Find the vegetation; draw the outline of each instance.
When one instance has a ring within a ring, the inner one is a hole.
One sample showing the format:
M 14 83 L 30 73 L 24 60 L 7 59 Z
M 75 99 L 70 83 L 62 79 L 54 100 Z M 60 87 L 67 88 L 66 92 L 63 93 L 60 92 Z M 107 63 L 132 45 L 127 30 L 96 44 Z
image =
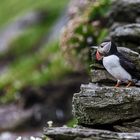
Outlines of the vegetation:
M 78 120 L 75 118 L 74 118 L 67 123 L 67 127 L 72 127 L 73 128 L 77 127 L 78 123 Z
M 16 18 L 20 16 L 33 10 L 41 10 L 46 11 L 47 15 L 44 21 L 25 30 L 26 31 L 13 41 L 10 45 L 10 49 L 4 53 L 0 55 L 1 60 L 8 57 L 13 59 L 9 61 L 7 70 L 0 76 L 0 88 L 5 94 L 0 99 L 0 103 L 4 103 L 9 102 L 15 100 L 17 94 L 23 87 L 28 86 L 38 86 L 47 84 L 47 83 L 57 79 L 62 76 L 66 73 L 70 71 L 69 67 L 65 66 L 65 62 L 59 50 L 59 43 L 57 42 L 48 44 L 41 46 L 38 45 L 43 37 L 47 35 L 64 8 L 68 1 L 66 0 L 61 0 L 59 3 L 54 0 L 48 0 L 46 1 L 42 0 L 38 2 L 34 2 L 33 0 L 18 1 L 20 0 L 6 1 L 1 2 L 0 8 L 4 9 L 0 16 L 0 25 L 1 27 L 6 24 L 12 22 L 13 18 Z M 14 10 L 7 10 L 14 8 Z
M 6 102 L 11 101 L 15 98 L 14 93 L 17 93 L 22 88 L 26 86 L 39 86 L 47 84 L 49 82 L 55 81 L 56 80 L 61 77 L 62 78 L 66 73 L 70 72 L 70 68 L 68 67 L 66 67 L 66 63 L 64 59 L 59 50 L 59 46 L 57 42 L 56 43 L 50 44 L 47 45 L 38 52 L 28 56 L 20 58 L 20 59 L 13 62 L 10 66 L 6 73 L 3 74 L 0 78 L 0 83 L 1 89 L 5 89 L 5 90 L 7 94 L 1 98 L 1 102 L 5 103 Z
M 89 49 L 93 44 L 96 45 L 100 43 L 104 40 L 108 33 L 108 31 L 106 23 L 106 16 L 108 11 L 111 4 L 111 0 L 101 0 L 103 1 L 99 1 L 92 3 L 91 2 L 86 10 L 85 8 L 85 10 L 81 16 L 79 18 L 79 15 L 70 21 L 71 23 L 72 24 L 68 24 L 67 28 L 64 30 L 61 41 L 62 51 L 63 51 L 65 56 L 71 65 L 77 70 L 81 70 L 86 69 L 87 71 L 90 62 L 91 62 Z M 70 31 L 71 33 L 71 34 L 69 33 Z
M 31 27 L 26 29 L 20 36 L 11 42 L 10 47 L 5 53 L 0 54 L 0 59 L 3 60 L 8 57 L 9 60 L 6 71 L 1 74 L 0 79 L 0 90 L 4 92 L 4 95 L 0 99 L 0 103 L 8 103 L 16 99 L 17 95 L 23 87 L 30 86 L 34 86 L 38 87 L 54 81 L 58 79 L 68 73 L 72 71 L 71 66 L 79 70 L 87 69 L 91 61 L 89 53 L 89 47 L 100 42 L 104 39 L 107 34 L 107 30 L 106 26 L 103 26 L 101 21 L 105 17 L 110 5 L 110 0 L 103 0 L 89 6 L 83 13 L 80 17 L 76 17 L 71 21 L 72 25 L 67 27 L 62 36 L 61 43 L 62 49 L 66 57 L 72 65 L 67 65 L 66 61 L 61 53 L 59 43 L 58 41 L 40 46 L 43 37 L 47 35 L 53 26 L 56 20 L 68 2 L 67 0 L 55 1 L 57 0 L 42 0 L 35 2 L 32 0 L 18 1 L 20 0 L 14 0 L 10 1 L 6 0 L 1 2 L 0 9 L 4 10 L 0 14 L 0 27 L 6 26 L 10 23 L 16 18 L 32 11 L 41 10 L 46 13 L 46 18 L 41 22 Z M 11 9 L 10 11 L 7 9 Z
M 37 1 L 31 0 L 26 0 L 22 1 L 18 0 L 14 0 L 8 1 L 10 0 L 3 0 L 5 1 L 1 1 L 0 8 L 1 12 L 0 13 L 0 27 L 1 27 L 10 22 L 16 18 L 22 16 L 20 15 L 24 15 L 30 11 L 39 10 L 47 10 L 49 12 L 56 18 L 65 5 L 68 1 L 69 0 L 62 0 L 58 2 L 57 0 L 41 0 Z

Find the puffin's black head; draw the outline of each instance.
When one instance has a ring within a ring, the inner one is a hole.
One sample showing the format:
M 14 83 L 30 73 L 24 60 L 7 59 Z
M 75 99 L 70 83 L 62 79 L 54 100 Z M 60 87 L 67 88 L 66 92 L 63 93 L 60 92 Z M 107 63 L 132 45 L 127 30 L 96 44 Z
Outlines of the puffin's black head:
M 117 51 L 118 53 L 117 47 L 114 42 L 110 41 L 106 41 L 108 42 L 104 42 L 99 45 L 97 49 L 96 55 L 96 59 L 99 60 L 100 60 L 105 56 L 111 55 L 116 53 Z

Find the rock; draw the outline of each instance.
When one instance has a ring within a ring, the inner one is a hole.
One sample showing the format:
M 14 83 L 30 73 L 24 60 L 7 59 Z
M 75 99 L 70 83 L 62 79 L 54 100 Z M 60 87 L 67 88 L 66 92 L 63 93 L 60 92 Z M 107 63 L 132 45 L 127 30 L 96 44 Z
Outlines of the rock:
M 0 131 L 10 130 L 14 130 L 20 127 L 22 127 L 27 123 L 29 122 L 32 117 L 33 113 L 33 109 L 24 110 L 14 105 L 6 105 L 8 106 L 4 106 L 0 107 Z
M 76 128 L 60 127 L 57 127 L 53 128 L 45 128 L 44 131 L 44 135 L 53 139 L 54 140 L 139 140 L 140 138 L 140 133 L 118 133 L 110 131 L 102 130 L 91 129 L 85 128 Z
M 81 87 L 81 91 L 78 93 L 74 94 L 73 101 L 73 113 L 76 118 L 77 118 L 78 122 L 78 124 L 81 124 L 85 126 L 103 125 L 106 124 L 113 124 L 119 122 L 123 122 L 127 121 L 131 119 L 135 119 L 140 118 L 140 92 L 140 88 L 133 87 L 131 88 L 127 88 L 123 87 L 119 88 L 107 87 L 97 87 L 96 88 L 94 84 L 91 84 L 87 85 L 82 85 Z
M 129 126 L 122 126 L 116 125 L 118 126 L 114 126 L 114 129 L 117 131 L 123 132 L 127 132 L 131 133 L 140 132 L 140 128 L 139 127 Z
M 126 122 L 122 124 L 125 126 L 129 126 L 140 127 L 140 119 L 136 119 L 136 120 L 130 123 L 131 122 Z
M 32 140 L 30 139 L 35 140 L 43 140 L 41 139 L 42 133 L 40 130 L 31 130 L 27 129 L 27 130 L 18 131 L 14 132 L 16 131 L 12 132 L 6 132 L 8 131 L 4 132 L 1 132 L 0 135 L 0 140 Z
M 112 4 L 112 8 L 110 13 L 111 21 L 113 18 L 113 23 L 114 21 L 123 22 L 138 22 L 138 20 L 140 16 L 140 0 L 114 0 L 116 1 Z
M 136 49 L 136 52 L 137 50 L 136 48 L 140 45 L 140 24 L 126 24 L 128 25 L 120 26 L 116 28 L 112 31 L 111 31 L 110 35 L 111 37 L 118 45 L 122 46 L 126 46 L 133 49 Z
M 113 82 L 114 83 L 116 81 L 115 78 L 113 78 L 105 69 L 103 70 L 98 69 L 100 70 L 93 70 L 95 69 L 91 70 L 91 75 L 90 73 L 91 78 L 91 82 L 96 83 L 103 83 L 107 84 L 108 83 L 112 83 Z

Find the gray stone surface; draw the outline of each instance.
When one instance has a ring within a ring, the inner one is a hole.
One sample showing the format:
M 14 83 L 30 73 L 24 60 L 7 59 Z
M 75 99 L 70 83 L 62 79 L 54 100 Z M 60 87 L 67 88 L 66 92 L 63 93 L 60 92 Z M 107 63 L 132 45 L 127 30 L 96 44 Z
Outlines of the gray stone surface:
M 96 83 L 107 83 L 105 84 L 110 83 L 114 82 L 115 84 L 116 80 L 104 69 L 101 69 L 97 70 L 93 69 L 93 71 L 92 69 L 90 73 L 92 74 L 90 74 L 91 78 L 91 82 Z
M 123 121 L 124 122 L 128 120 L 133 119 L 140 118 L 140 88 L 133 87 L 129 88 L 121 87 L 122 88 L 104 87 L 97 87 L 93 84 L 88 84 L 90 85 L 82 85 L 81 87 L 81 91 L 78 93 L 74 94 L 73 101 L 73 113 L 74 115 L 77 119 L 79 124 L 90 125 L 99 125 L 115 123 L 119 121 Z
M 118 133 L 104 130 L 100 130 L 84 128 L 75 128 L 61 127 L 57 127 L 55 128 L 46 128 L 44 129 L 44 133 L 45 137 L 43 138 L 45 139 L 46 136 L 52 138 L 54 140 L 139 140 L 140 138 L 140 133 Z
M 112 18 L 114 23 L 114 21 L 125 22 L 136 22 L 140 21 L 138 20 L 140 16 L 140 0 L 115 0 L 115 1 L 112 5 L 112 9 L 110 13 L 111 20 Z
M 124 45 L 130 48 L 135 49 L 140 45 L 140 24 L 128 24 L 126 25 L 120 26 L 111 31 L 110 35 L 113 40 L 120 45 Z

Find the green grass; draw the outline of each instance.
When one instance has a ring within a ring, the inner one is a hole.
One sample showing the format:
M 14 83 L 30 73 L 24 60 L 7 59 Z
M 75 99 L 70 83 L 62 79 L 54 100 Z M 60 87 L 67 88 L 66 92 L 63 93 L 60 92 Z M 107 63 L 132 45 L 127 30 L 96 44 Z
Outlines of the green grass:
M 24 14 L 29 12 L 30 11 L 38 9 L 41 10 L 39 9 L 44 9 L 48 11 L 55 11 L 53 12 L 56 16 L 57 12 L 59 12 L 61 10 L 68 1 L 69 0 L 60 0 L 59 2 L 56 0 L 37 0 L 39 1 L 31 0 L 23 0 L 25 1 L 17 0 L 2 0 L 4 1 L 0 1 L 0 27 L 9 22 L 13 19 L 22 15 L 24 15 Z

